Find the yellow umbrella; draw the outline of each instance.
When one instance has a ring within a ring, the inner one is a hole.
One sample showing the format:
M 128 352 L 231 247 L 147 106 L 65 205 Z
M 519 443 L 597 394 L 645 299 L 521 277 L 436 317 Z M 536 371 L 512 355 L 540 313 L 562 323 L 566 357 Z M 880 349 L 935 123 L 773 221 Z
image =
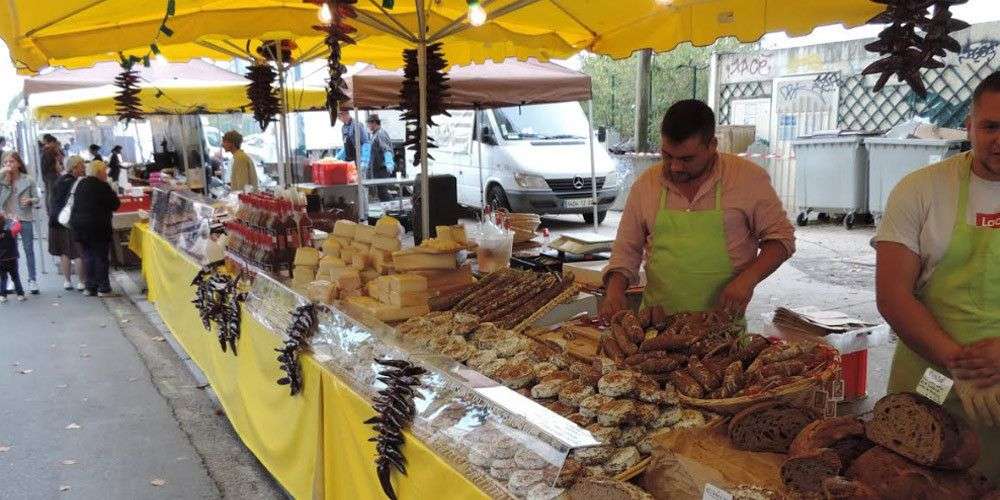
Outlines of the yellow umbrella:
M 242 83 L 208 84 L 201 82 L 172 82 L 161 85 L 144 86 L 140 91 L 141 107 L 145 114 L 198 114 L 243 113 L 251 109 Z M 55 117 L 68 117 L 87 118 L 97 116 L 114 116 L 116 112 L 115 98 L 118 88 L 109 85 L 95 88 L 43 93 L 32 96 L 30 108 L 37 121 Z M 286 88 L 288 111 L 312 111 L 325 109 L 326 91 L 322 88 L 300 88 Z

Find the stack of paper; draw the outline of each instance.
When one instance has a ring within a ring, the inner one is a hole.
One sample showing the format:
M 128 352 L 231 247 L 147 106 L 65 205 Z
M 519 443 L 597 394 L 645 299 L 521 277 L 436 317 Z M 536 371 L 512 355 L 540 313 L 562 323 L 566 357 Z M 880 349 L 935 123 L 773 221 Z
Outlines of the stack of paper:
M 581 232 L 577 233 L 567 233 L 551 241 L 548 245 L 553 249 L 579 255 L 587 255 L 595 253 L 610 251 L 614 241 L 612 236 L 607 236 L 601 235 L 591 232 Z
M 872 327 L 874 324 L 867 323 L 838 311 L 824 311 L 812 306 L 793 309 L 781 307 L 776 309 L 773 322 L 777 326 L 791 329 L 817 336 L 825 336 L 830 334 L 841 333 Z

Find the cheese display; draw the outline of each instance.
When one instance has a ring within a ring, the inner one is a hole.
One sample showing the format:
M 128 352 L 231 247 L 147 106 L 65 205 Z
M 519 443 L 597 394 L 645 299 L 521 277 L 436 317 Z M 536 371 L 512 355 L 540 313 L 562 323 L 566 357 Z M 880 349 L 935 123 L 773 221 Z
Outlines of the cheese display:
M 321 254 L 317 249 L 310 247 L 301 247 L 296 250 L 294 262 L 294 266 L 300 266 L 317 267 Z
M 372 248 L 383 250 L 391 252 L 400 251 L 402 248 L 402 243 L 398 236 L 394 236 L 376 235 L 373 239 L 371 244 Z
M 352 255 L 352 262 L 351 266 L 356 269 L 360 270 L 364 270 L 372 267 L 372 258 L 370 252 L 363 252 L 359 251 L 359 252 Z
M 426 277 L 428 284 L 428 288 L 439 295 L 447 294 L 475 283 L 475 278 L 473 277 L 470 264 L 464 264 L 457 269 L 439 270 L 414 270 L 410 273 Z
M 375 235 L 376 231 L 375 226 L 363 225 L 357 225 L 354 236 L 354 241 L 366 244 L 370 244 Z
M 426 305 L 407 307 L 401 307 L 385 304 L 373 298 L 362 296 L 360 297 L 352 297 L 347 300 L 347 303 L 360 309 L 374 316 L 380 320 L 386 322 L 396 322 L 423 315 L 428 313 L 429 309 Z
M 431 254 L 409 250 L 393 253 L 393 261 L 396 271 L 403 272 L 414 270 L 432 270 L 436 269 L 445 270 L 453 270 L 458 268 L 459 263 L 458 256 L 452 253 Z
M 333 235 L 336 237 L 340 237 L 352 239 L 354 238 L 356 229 L 359 225 L 352 221 L 342 219 L 335 222 Z
M 403 234 L 404 230 L 403 226 L 396 218 L 389 216 L 383 216 L 376 222 L 375 229 L 376 235 L 394 238 L 398 239 Z
M 389 290 L 395 292 L 418 292 L 427 290 L 427 279 L 422 276 L 414 274 L 399 274 L 386 277 L 386 281 L 389 285 Z
M 342 247 L 341 243 L 336 239 L 332 237 L 328 237 L 322 244 L 322 253 L 327 256 L 339 256 L 339 253 Z
M 310 266 L 296 266 L 293 271 L 293 280 L 300 283 L 304 282 L 305 283 L 312 282 L 315 278 L 315 268 Z
M 335 284 L 329 281 L 324 280 L 312 281 L 307 288 L 307 296 L 311 301 L 324 304 L 331 305 L 338 299 L 338 290 Z

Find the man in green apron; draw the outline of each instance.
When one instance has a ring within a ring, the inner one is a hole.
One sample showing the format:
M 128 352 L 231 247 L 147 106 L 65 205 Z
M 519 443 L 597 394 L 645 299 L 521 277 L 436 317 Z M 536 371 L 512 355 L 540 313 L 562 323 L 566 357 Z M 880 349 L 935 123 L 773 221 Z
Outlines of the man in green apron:
M 714 113 L 705 103 L 697 100 L 685 100 L 670 106 L 661 123 L 661 147 L 662 163 L 647 170 L 633 183 L 619 226 L 610 261 L 603 276 L 607 291 L 600 310 L 602 318 L 607 319 L 626 307 L 625 289 L 639 283 L 640 268 L 644 261 L 647 280 L 643 300 L 646 305 L 660 305 L 669 313 L 725 308 L 740 314 L 744 312 L 756 286 L 779 267 L 794 252 L 794 230 L 766 172 L 759 166 L 737 156 L 717 152 Z
M 972 150 L 924 168 L 905 177 L 894 188 L 875 239 L 877 251 L 877 297 L 879 310 L 902 340 L 895 353 L 888 392 L 913 391 L 928 367 L 955 379 L 955 388 L 944 403 L 946 408 L 974 423 L 982 444 L 983 455 L 977 468 L 996 477 L 1000 472 L 1000 354 L 1000 73 L 993 73 L 976 88 L 967 127 Z

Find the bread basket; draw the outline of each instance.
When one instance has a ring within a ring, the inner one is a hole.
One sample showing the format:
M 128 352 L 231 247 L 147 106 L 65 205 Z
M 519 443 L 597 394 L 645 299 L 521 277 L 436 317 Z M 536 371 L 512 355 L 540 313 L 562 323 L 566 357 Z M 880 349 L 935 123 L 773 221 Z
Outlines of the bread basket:
M 817 343 L 815 348 L 827 350 L 831 361 L 804 377 L 782 386 L 753 395 L 730 398 L 716 399 L 702 399 L 689 397 L 678 393 L 678 398 L 683 405 L 690 406 L 725 415 L 733 415 L 753 405 L 767 401 L 779 401 L 805 407 L 815 407 L 813 400 L 814 394 L 817 389 L 821 389 L 838 377 L 841 367 L 841 359 L 836 349 L 826 343 Z

